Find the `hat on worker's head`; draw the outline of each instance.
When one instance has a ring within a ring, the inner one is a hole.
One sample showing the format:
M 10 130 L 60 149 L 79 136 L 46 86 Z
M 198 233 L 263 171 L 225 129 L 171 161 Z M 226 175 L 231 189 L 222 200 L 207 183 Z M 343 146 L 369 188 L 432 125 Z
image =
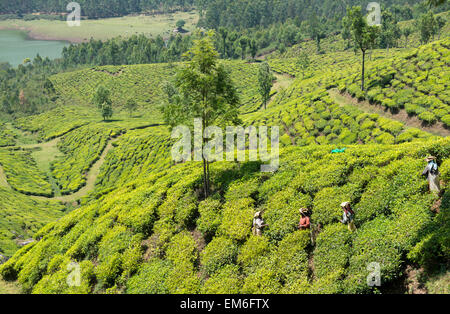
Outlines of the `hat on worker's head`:
M 300 214 L 307 214 L 308 210 L 307 208 L 300 208 L 299 210 Z
M 432 156 L 429 156 L 425 158 L 425 161 L 429 162 L 430 161 L 436 160 L 436 157 Z
M 255 213 L 254 216 L 255 218 L 260 216 L 261 215 L 261 211 L 259 211 Z
M 351 203 L 347 202 L 343 202 L 343 204 L 342 202 L 340 206 L 343 208 L 344 208 Z

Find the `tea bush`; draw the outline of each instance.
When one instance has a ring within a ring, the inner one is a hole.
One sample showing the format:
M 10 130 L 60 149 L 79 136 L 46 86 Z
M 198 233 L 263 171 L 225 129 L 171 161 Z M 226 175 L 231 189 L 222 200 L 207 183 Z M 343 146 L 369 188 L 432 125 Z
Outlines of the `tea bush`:
M 53 196 L 53 191 L 47 175 L 43 171 L 39 169 L 30 151 L 26 150 L 14 150 L 0 149 L 0 164 L 3 168 L 9 185 L 15 190 L 21 193 L 29 195 L 34 195 L 50 197 Z

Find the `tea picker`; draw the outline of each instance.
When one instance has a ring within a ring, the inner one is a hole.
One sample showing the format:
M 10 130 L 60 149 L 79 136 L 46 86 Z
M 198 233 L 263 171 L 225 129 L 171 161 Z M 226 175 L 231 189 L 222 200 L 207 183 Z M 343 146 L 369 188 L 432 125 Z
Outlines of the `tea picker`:
M 427 178 L 429 185 L 429 190 L 434 193 L 439 194 L 440 192 L 439 171 L 438 166 L 436 162 L 436 157 L 432 156 L 428 156 L 425 160 L 427 163 L 426 167 L 422 173 L 423 176 L 427 177 Z
M 262 213 L 263 212 L 259 211 L 254 214 L 252 233 L 253 231 L 253 235 L 260 236 L 262 235 L 262 229 L 268 225 L 264 223 L 264 221 L 262 218 Z
M 340 222 L 348 225 L 348 229 L 352 232 L 356 231 L 357 229 L 355 225 L 353 219 L 354 221 L 355 214 L 353 210 L 352 210 L 349 202 L 343 202 L 341 205 L 341 207 L 343 211 L 343 218 Z

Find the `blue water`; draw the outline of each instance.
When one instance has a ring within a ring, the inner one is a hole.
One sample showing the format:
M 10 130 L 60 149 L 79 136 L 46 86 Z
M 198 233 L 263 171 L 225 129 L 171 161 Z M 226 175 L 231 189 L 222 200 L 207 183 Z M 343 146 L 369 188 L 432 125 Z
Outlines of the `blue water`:
M 15 67 L 18 65 L 23 63 L 24 59 L 29 58 L 32 60 L 38 53 L 42 58 L 47 57 L 53 59 L 61 57 L 63 47 L 69 45 L 67 42 L 61 41 L 33 40 L 28 38 L 26 32 L 15 30 L 0 30 L 0 62 L 8 62 Z

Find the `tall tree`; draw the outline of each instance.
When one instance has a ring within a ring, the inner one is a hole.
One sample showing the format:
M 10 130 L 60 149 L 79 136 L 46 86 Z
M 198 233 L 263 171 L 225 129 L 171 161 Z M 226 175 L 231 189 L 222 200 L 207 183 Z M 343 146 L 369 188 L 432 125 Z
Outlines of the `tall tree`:
M 242 49 L 242 60 L 244 60 L 246 55 L 247 48 L 249 43 L 249 38 L 245 36 L 242 36 L 239 41 L 241 49 Z
M 220 27 L 218 31 L 219 34 L 222 40 L 222 58 L 226 58 L 227 54 L 227 44 L 228 30 L 224 27 Z
M 421 42 L 423 43 L 427 43 L 434 35 L 436 31 L 436 21 L 432 12 L 430 10 L 429 12 L 422 15 L 421 16 L 416 22 L 416 26 L 420 33 L 421 37 Z
M 316 41 L 317 48 L 317 52 L 320 52 L 321 48 L 320 47 L 320 43 L 321 39 L 325 36 L 325 31 L 323 25 L 323 24 L 319 19 L 316 14 L 311 14 L 311 16 L 307 23 L 308 31 L 308 32 L 312 39 Z
M 305 71 L 309 68 L 310 64 L 310 59 L 307 53 L 308 52 L 302 51 L 299 56 L 297 60 L 297 64 L 302 71 L 302 75 L 304 78 L 305 74 Z
M 104 120 L 111 118 L 113 113 L 112 106 L 112 102 L 110 96 L 110 91 L 107 89 L 102 85 L 100 85 L 97 89 L 93 97 L 93 103 L 97 106 L 101 113 Z
M 264 109 L 266 109 L 267 103 L 270 97 L 270 93 L 273 85 L 273 82 L 274 78 L 271 72 L 270 66 L 267 62 L 263 62 L 260 66 L 259 70 L 258 75 L 259 88 L 258 89 L 263 101 L 264 107 Z
M 389 48 L 393 47 L 397 45 L 397 41 L 401 36 L 401 31 L 397 23 L 397 21 L 389 10 L 384 10 L 382 17 L 382 22 L 380 36 L 380 40 L 381 46 L 387 49 L 387 53 L 389 53 Z
M 258 50 L 258 45 L 256 41 L 257 40 L 252 39 L 250 42 L 250 49 L 251 55 L 253 60 L 255 60 Z
M 409 26 L 405 27 L 402 31 L 402 33 L 405 38 L 405 48 L 407 48 L 408 43 L 408 39 L 410 35 L 411 35 L 413 31 L 412 27 Z
M 236 90 L 229 73 L 222 64 L 218 61 L 218 53 L 215 49 L 212 40 L 213 33 L 194 42 L 194 46 L 184 55 L 189 61 L 186 66 L 178 71 L 173 85 L 166 85 L 164 88 L 167 94 L 167 103 L 161 109 L 165 120 L 172 128 L 180 124 L 192 126 L 194 118 L 200 118 L 202 122 L 201 134 L 203 135 L 206 128 L 210 126 L 218 126 L 223 128 L 228 125 L 239 123 L 238 112 L 239 99 Z M 203 187 L 205 197 L 208 197 L 210 190 L 210 175 L 209 166 L 210 162 L 202 152 L 203 167 Z M 206 143 L 202 135 L 202 151 Z
M 379 33 L 379 28 L 376 26 L 369 26 L 365 17 L 362 12 L 361 7 L 357 6 L 347 10 L 347 15 L 350 21 L 352 37 L 356 49 L 359 49 L 362 53 L 362 67 L 361 90 L 364 91 L 365 89 L 365 58 L 367 50 L 373 48 Z

